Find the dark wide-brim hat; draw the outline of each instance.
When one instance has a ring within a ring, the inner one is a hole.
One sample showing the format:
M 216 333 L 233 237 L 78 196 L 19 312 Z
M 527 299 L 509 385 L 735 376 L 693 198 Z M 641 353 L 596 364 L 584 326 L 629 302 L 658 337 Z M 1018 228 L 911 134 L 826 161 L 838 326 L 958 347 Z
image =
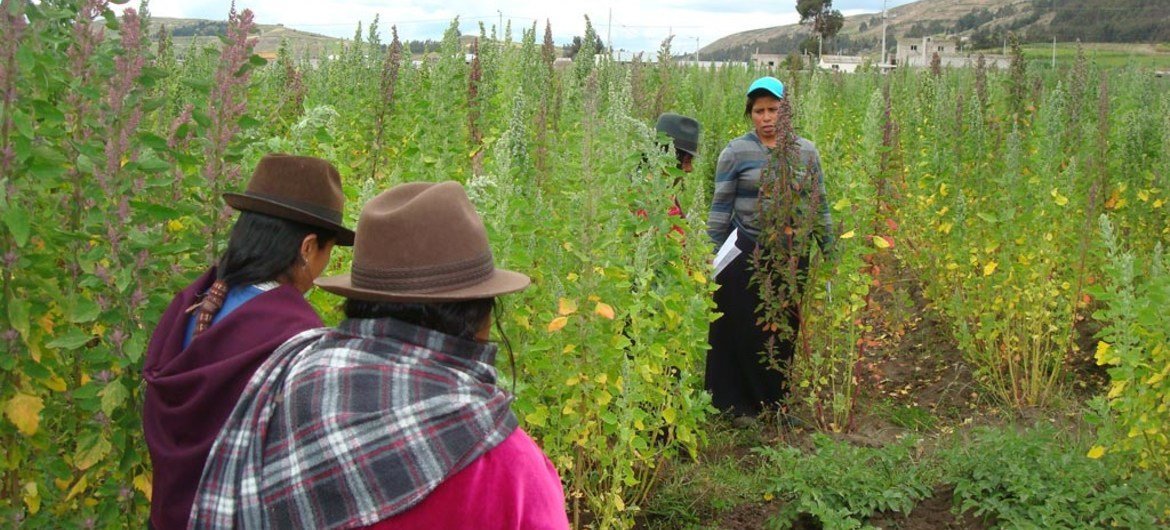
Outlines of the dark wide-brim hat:
M 524 274 L 496 268 L 484 224 L 459 183 L 448 181 L 440 183 L 415 182 L 398 185 L 371 199 L 363 208 L 359 218 L 350 273 L 320 278 L 315 283 L 322 289 L 351 299 L 400 302 L 446 302 L 482 299 L 522 290 L 530 284 L 530 278 Z
M 353 246 L 355 233 L 342 225 L 344 203 L 345 199 L 337 169 L 330 163 L 320 158 L 282 154 L 268 154 L 263 157 L 257 165 L 245 191 L 241 193 L 224 193 L 225 203 L 238 210 L 255 212 L 316 227 L 329 229 L 336 232 L 336 245 Z
M 698 152 L 698 144 L 700 132 L 700 125 L 698 121 L 692 118 L 672 113 L 665 113 L 659 116 L 656 125 L 656 130 L 666 134 L 673 139 L 675 148 L 695 156 Z

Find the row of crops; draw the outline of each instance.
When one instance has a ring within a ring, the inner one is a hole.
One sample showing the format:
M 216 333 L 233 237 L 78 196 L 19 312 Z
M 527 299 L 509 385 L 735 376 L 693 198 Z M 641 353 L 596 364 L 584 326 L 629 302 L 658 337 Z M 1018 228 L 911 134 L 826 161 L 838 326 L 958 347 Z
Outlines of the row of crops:
M 328 158 L 342 170 L 351 226 L 363 201 L 397 182 L 452 179 L 465 183 L 489 227 L 498 263 L 533 276 L 535 288 L 507 299 L 502 318 L 517 357 L 500 365 L 518 397 L 515 410 L 565 478 L 573 523 L 628 527 L 666 462 L 696 456 L 712 412 L 701 386 L 707 327 L 712 315 L 709 246 L 704 229 L 714 164 L 722 145 L 745 131 L 742 90 L 763 72 L 733 67 L 709 71 L 672 65 L 667 42 L 654 62 L 615 63 L 582 53 L 567 70 L 554 70 L 552 28 L 482 29 L 474 60 L 467 62 L 453 23 L 435 60 L 415 65 L 396 39 L 383 43 L 376 21 L 332 57 L 312 62 L 285 51 L 268 63 L 250 53 L 250 12 L 233 13 L 221 46 L 177 51 L 132 10 L 115 19 L 105 0 L 2 1 L 0 15 L 0 373 L 0 519 L 34 526 L 142 526 L 150 495 L 150 465 L 141 435 L 141 362 L 149 332 L 172 294 L 212 260 L 232 219 L 219 194 L 241 188 L 255 162 L 266 152 L 287 152 Z M 1109 367 L 1108 415 L 1091 455 L 1170 476 L 1170 311 L 1170 259 L 1164 255 L 1170 229 L 1170 90 L 1140 70 L 1098 71 L 1081 60 L 1069 69 L 1031 71 L 1021 60 L 1008 72 L 983 69 L 843 75 L 772 71 L 789 85 L 798 133 L 818 143 L 841 249 L 834 261 L 814 263 L 815 286 L 831 281 L 833 290 L 810 289 L 805 305 L 807 323 L 795 371 L 797 408 L 824 430 L 848 430 L 857 411 L 858 373 L 883 308 L 873 300 L 896 266 L 915 275 L 987 391 L 1008 408 L 1059 406 L 1071 378 L 1066 359 L 1079 348 L 1095 348 L 1097 362 Z M 665 110 L 695 116 L 704 126 L 696 172 L 683 176 L 656 146 L 652 119 Z M 310 297 L 329 323 L 339 320 L 338 298 L 316 291 Z M 328 273 L 348 270 L 349 254 L 338 251 Z M 687 218 L 667 217 L 675 195 Z

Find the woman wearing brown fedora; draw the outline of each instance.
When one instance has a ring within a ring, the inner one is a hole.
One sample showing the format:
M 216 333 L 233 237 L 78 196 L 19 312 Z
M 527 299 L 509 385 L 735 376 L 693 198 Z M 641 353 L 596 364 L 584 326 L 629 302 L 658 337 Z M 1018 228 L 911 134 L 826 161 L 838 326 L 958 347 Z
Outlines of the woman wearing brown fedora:
M 150 526 L 159 529 L 186 528 L 193 498 L 208 452 L 253 372 L 286 340 L 303 331 L 324 325 L 303 296 L 327 265 L 334 244 L 352 246 L 354 233 L 341 225 L 344 200 L 338 172 L 330 163 L 317 158 L 269 154 L 259 162 L 244 194 L 225 193 L 226 202 L 241 213 L 231 232 L 228 246 L 218 263 L 175 297 L 153 333 L 142 372 L 147 383 L 142 425 L 154 468 Z
M 549 459 L 519 426 L 510 406 L 513 397 L 497 385 L 496 345 L 487 343 L 496 297 L 526 288 L 530 281 L 526 275 L 496 268 L 482 221 L 459 183 L 405 183 L 380 194 L 363 208 L 358 225 L 351 273 L 317 280 L 322 289 L 344 296 L 347 319 L 335 328 L 307 331 L 288 341 L 259 368 L 219 436 L 204 471 L 192 512 L 191 528 L 388 528 L 517 530 L 568 529 L 562 485 Z

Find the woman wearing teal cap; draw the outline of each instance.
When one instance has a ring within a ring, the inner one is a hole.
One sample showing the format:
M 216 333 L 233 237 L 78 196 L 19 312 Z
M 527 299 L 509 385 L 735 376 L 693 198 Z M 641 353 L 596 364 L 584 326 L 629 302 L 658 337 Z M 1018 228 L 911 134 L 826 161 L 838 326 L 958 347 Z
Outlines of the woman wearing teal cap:
M 753 130 L 731 141 L 720 155 L 717 163 L 714 194 L 707 226 L 709 235 L 718 250 L 716 258 L 716 282 L 720 285 L 714 296 L 721 317 L 711 324 L 709 337 L 710 347 L 707 359 L 706 384 L 716 407 L 737 416 L 756 416 L 765 409 L 779 405 L 787 393 L 785 369 L 793 357 L 800 318 L 794 303 L 788 313 L 788 332 L 779 334 L 761 329 L 756 312 L 762 301 L 757 286 L 751 283 L 751 260 L 761 228 L 758 209 L 761 178 L 782 173 L 767 168 L 782 158 L 772 155 L 777 145 L 794 145 L 793 154 L 797 153 L 793 200 L 814 205 L 815 226 L 812 232 L 823 252 L 832 246 L 831 223 L 819 155 L 813 143 L 794 134 L 787 120 L 781 120 L 785 105 L 783 83 L 772 77 L 762 77 L 751 84 L 747 92 L 745 116 L 752 118 Z M 770 338 L 776 338 L 775 351 L 781 366 L 763 362 L 761 357 Z M 801 256 L 797 278 L 803 278 L 807 266 L 807 251 L 797 251 Z

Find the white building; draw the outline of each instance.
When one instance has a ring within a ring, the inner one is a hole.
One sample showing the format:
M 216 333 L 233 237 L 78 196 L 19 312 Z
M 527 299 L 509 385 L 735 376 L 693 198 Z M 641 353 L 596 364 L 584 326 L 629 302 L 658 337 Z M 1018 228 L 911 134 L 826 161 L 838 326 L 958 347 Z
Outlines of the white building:
M 818 68 L 826 70 L 830 70 L 835 72 L 852 73 L 858 70 L 865 62 L 864 58 L 857 56 L 827 55 L 822 55 L 818 63 Z
M 941 67 L 971 67 L 975 66 L 979 54 L 965 51 L 950 38 L 937 36 L 933 37 L 927 36 L 920 40 L 905 38 L 899 39 L 894 64 L 898 67 L 929 67 L 935 54 L 939 55 Z M 1005 69 L 1010 65 L 1010 58 L 1002 55 L 984 54 L 985 63 L 987 67 Z
M 778 54 L 757 53 L 752 53 L 751 62 L 754 66 L 764 68 L 775 68 L 780 66 L 785 59 L 787 55 Z

